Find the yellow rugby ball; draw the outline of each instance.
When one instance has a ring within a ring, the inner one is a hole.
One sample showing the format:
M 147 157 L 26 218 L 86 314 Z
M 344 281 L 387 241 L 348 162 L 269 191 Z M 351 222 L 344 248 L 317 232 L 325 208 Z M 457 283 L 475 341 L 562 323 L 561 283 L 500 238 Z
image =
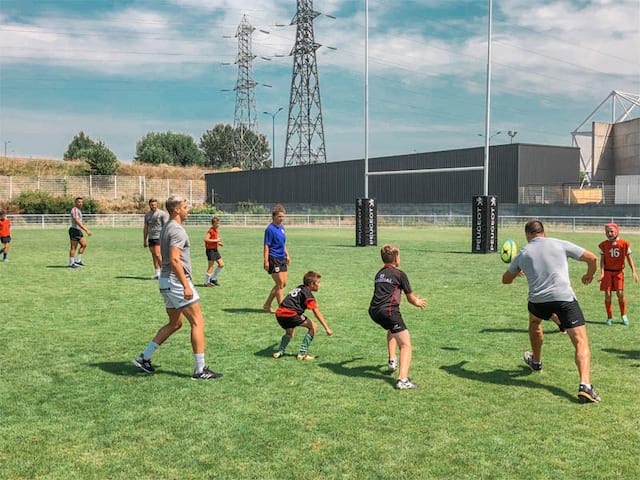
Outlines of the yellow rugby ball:
M 505 263 L 510 263 L 516 255 L 518 251 L 517 250 L 517 246 L 514 241 L 509 239 L 505 241 L 502 245 L 500 253 L 501 260 Z

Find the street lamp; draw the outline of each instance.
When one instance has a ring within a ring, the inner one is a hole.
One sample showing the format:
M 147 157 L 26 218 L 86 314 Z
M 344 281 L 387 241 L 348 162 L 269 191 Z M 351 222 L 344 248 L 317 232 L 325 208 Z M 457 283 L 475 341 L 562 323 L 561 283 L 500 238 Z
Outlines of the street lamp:
M 13 143 L 9 140 L 8 140 L 4 142 L 4 156 L 6 159 L 7 155 L 7 147 L 9 143 Z
M 515 131 L 511 131 L 511 130 L 506 133 L 510 136 L 510 143 L 513 143 L 513 139 L 517 134 L 519 132 Z
M 501 134 L 502 132 L 500 131 L 498 131 L 489 137 L 489 144 L 493 138 Z M 480 134 L 479 132 L 478 136 L 483 137 L 484 137 L 484 134 Z
M 272 118 L 272 168 L 276 167 L 275 166 L 275 118 L 279 112 L 283 110 L 283 107 L 280 107 L 273 113 L 265 111 L 264 110 L 263 114 L 270 115 Z

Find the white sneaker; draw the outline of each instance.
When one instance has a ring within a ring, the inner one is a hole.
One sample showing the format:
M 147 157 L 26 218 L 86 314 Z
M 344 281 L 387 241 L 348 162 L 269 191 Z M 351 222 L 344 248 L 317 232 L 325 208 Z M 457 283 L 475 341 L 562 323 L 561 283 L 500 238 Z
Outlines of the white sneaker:
M 415 389 L 419 388 L 419 385 L 414 383 L 408 378 L 404 380 L 398 378 L 396 385 L 396 389 Z
M 396 359 L 392 359 L 388 361 L 388 369 L 391 371 L 395 371 L 398 367 Z

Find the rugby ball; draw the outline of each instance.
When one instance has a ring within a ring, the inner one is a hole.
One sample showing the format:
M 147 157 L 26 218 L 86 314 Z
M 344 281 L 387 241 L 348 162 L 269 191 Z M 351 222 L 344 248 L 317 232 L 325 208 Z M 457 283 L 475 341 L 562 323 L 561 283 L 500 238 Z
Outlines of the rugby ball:
M 509 239 L 505 241 L 502 245 L 500 253 L 501 260 L 505 263 L 510 263 L 517 254 L 517 246 L 514 241 Z

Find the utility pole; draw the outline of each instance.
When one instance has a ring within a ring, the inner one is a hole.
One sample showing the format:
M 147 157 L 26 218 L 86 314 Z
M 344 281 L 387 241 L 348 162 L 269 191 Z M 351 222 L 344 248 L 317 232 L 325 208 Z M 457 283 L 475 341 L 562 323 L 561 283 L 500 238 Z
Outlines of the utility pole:
M 275 118 L 279 112 L 283 110 L 283 107 L 280 107 L 273 113 L 265 111 L 262 113 L 272 117 L 272 140 L 271 151 L 272 163 L 271 167 L 275 169 L 275 157 L 276 159 L 275 150 Z
M 326 163 L 326 155 L 319 82 L 316 57 L 316 50 L 322 46 L 314 41 L 313 20 L 321 14 L 313 9 L 313 0 L 297 0 L 297 12 L 290 24 L 297 25 L 295 44 L 291 52 L 294 58 L 291 84 L 287 131 L 284 161 L 284 166 L 310 164 L 322 162 Z

